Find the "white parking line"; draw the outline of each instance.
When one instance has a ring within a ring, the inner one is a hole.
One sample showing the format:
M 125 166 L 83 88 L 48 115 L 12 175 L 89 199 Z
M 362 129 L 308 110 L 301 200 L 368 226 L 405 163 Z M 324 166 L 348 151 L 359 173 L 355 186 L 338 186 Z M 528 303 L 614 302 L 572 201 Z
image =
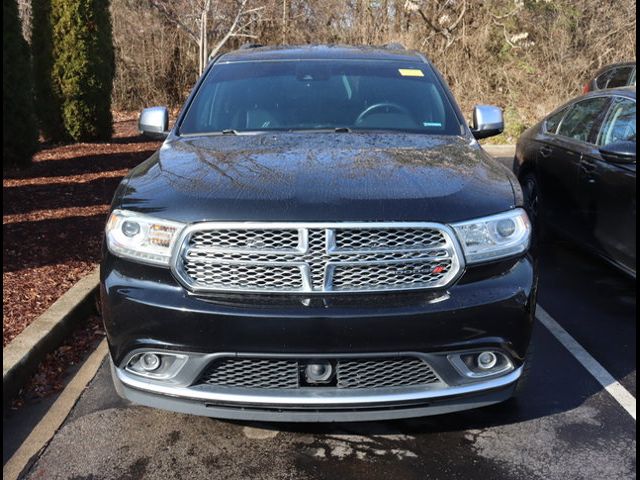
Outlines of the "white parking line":
M 636 398 L 625 388 L 592 356 L 556 321 L 539 305 L 536 306 L 536 317 L 556 338 L 562 344 L 609 393 L 631 416 L 636 421 Z

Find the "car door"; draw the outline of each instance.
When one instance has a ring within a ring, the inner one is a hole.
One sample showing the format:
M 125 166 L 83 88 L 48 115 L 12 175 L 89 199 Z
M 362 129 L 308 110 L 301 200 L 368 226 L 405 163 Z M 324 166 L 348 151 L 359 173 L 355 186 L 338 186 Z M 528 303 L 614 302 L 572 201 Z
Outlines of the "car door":
M 636 265 L 636 164 L 616 163 L 604 160 L 595 148 L 593 154 L 584 159 L 585 168 L 581 171 L 580 183 L 588 199 L 584 214 L 592 246 L 614 262 L 635 273 Z M 636 99 L 624 97 L 615 97 L 603 122 L 596 140 L 597 146 L 602 146 L 623 141 L 636 141 Z
M 583 228 L 580 218 L 581 208 L 581 193 L 578 181 L 582 155 L 593 147 L 590 143 L 599 118 L 610 100 L 602 95 L 581 100 L 571 105 L 561 120 L 554 134 L 550 131 L 540 138 L 537 163 L 540 190 L 542 215 L 555 229 L 571 237 L 581 237 Z

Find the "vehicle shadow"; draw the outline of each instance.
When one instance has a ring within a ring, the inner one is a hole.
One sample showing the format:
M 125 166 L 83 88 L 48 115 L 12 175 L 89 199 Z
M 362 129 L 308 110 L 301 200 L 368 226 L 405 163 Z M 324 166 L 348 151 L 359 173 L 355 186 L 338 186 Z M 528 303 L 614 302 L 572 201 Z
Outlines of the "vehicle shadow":
M 94 214 L 96 215 L 76 216 L 33 221 L 11 223 L 3 225 L 3 272 L 15 272 L 44 266 L 64 263 L 69 261 L 84 262 L 96 262 L 100 260 L 101 233 L 107 220 L 106 213 Z
M 3 178 L 9 180 L 17 180 L 36 179 L 46 177 L 71 177 L 95 173 L 103 173 L 132 168 L 153 154 L 156 149 L 152 143 L 148 148 L 129 152 L 107 153 L 81 155 L 63 159 L 39 160 L 26 169 L 22 170 L 14 170 L 4 173 Z
M 127 171 L 148 158 L 155 150 L 156 142 L 151 142 L 149 147 L 132 151 L 115 151 L 111 153 L 85 154 L 94 144 L 77 146 L 81 154 L 73 157 L 72 145 L 63 147 L 64 151 L 56 152 L 54 158 L 35 161 L 30 168 L 3 177 L 3 272 L 12 272 L 70 261 L 95 262 L 99 260 L 101 239 L 107 212 L 116 188 Z
M 122 176 L 102 177 L 83 182 L 75 182 L 55 183 L 40 185 L 27 185 L 3 188 L 3 194 L 5 201 L 3 208 L 3 215 L 25 214 L 34 211 L 109 204 L 116 188 L 121 181 Z

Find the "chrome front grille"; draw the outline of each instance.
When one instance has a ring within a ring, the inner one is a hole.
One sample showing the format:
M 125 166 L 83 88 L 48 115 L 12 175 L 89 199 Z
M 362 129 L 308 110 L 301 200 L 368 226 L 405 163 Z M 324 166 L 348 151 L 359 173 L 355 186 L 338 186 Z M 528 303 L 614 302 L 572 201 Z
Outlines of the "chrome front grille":
M 196 247 L 222 248 L 232 250 L 263 249 L 267 250 L 282 251 L 288 250 L 293 251 L 298 247 L 299 233 L 297 229 L 264 229 L 260 230 L 242 229 L 218 229 L 197 232 L 190 239 L 190 243 Z
M 355 251 L 370 250 L 374 251 L 385 250 L 393 251 L 405 249 L 418 249 L 422 248 L 426 249 L 440 246 L 445 247 L 445 239 L 440 230 L 434 229 L 400 228 L 391 228 L 379 229 L 367 228 L 355 229 L 345 228 L 336 230 L 335 237 L 336 250 L 341 251 Z
M 348 224 L 252 224 L 204 223 L 190 226 L 182 235 L 173 265 L 174 272 L 184 285 L 193 291 L 206 292 L 236 291 L 274 293 L 301 292 L 344 292 L 385 291 L 434 288 L 448 285 L 462 269 L 462 262 L 452 233 L 446 226 L 435 224 L 374 224 L 370 223 Z
M 452 266 L 439 260 L 394 264 L 396 263 L 385 264 L 363 265 L 345 265 L 336 267 L 333 276 L 333 285 L 336 290 L 367 288 L 374 282 L 388 286 L 387 288 L 419 285 L 436 284 L 447 275 Z
M 335 377 L 330 384 L 320 386 L 345 389 L 382 388 L 433 385 L 442 382 L 430 366 L 423 360 L 416 357 L 384 357 L 382 358 L 350 358 L 334 360 L 335 370 Z M 306 362 L 296 359 L 253 358 L 229 357 L 216 360 L 205 370 L 196 384 L 232 388 L 289 389 L 302 388 L 303 384 L 303 370 Z

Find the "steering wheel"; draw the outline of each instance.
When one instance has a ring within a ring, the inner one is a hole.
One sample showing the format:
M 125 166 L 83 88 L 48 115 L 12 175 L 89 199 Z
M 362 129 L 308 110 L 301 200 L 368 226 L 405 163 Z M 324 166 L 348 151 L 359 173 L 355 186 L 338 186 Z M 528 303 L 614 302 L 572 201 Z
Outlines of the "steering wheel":
M 378 110 L 385 108 L 396 111 L 396 112 L 405 114 L 409 116 L 411 115 L 410 111 L 406 108 L 396 103 L 388 102 L 381 102 L 372 105 L 368 107 L 359 114 L 355 121 L 355 124 L 362 122 L 367 116 Z

